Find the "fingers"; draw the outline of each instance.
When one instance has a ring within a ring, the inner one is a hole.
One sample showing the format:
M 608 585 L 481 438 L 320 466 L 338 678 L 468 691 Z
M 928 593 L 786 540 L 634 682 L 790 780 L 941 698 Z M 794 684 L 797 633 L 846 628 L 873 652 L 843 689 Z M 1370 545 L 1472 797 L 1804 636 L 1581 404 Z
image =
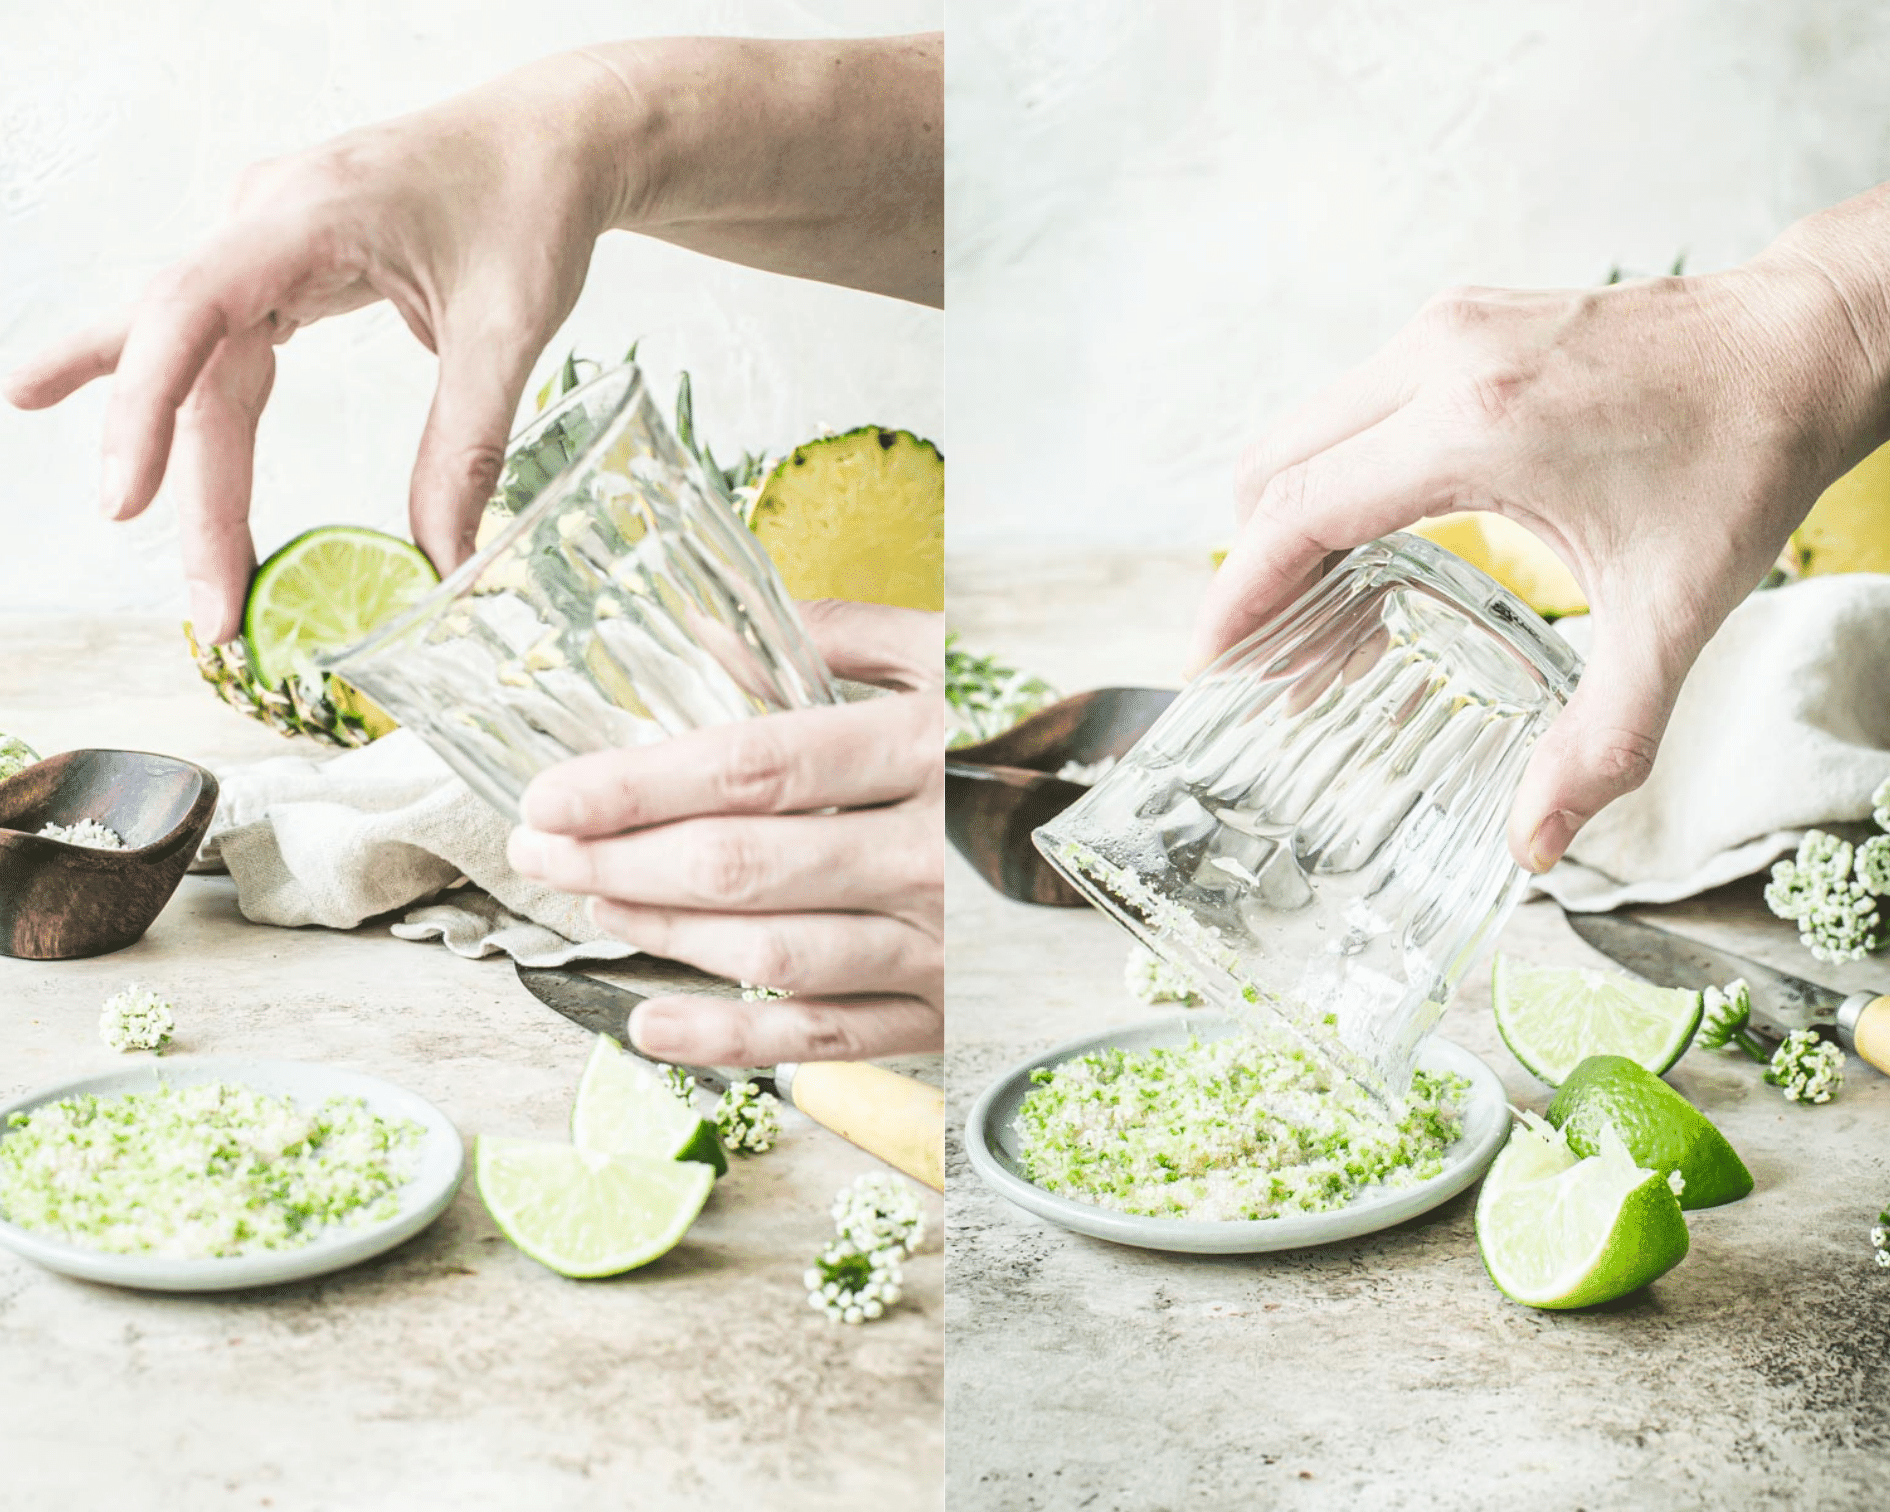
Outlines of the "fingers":
M 895 802 L 916 793 L 943 747 L 927 721 L 932 700 L 904 697 L 779 714 L 685 733 L 655 745 L 589 753 L 544 772 L 527 789 L 520 807 L 526 823 L 538 831 L 582 837 L 603 837 L 706 814 L 780 814 L 834 807 L 857 808 Z
M 1273 477 L 1288 467 L 1297 465 L 1384 421 L 1406 404 L 1415 392 L 1416 380 L 1407 356 L 1408 335 L 1401 335 L 1270 427 L 1266 434 L 1242 455 L 1236 474 L 1236 518 L 1244 525 Z
M 908 691 L 941 685 L 943 677 L 945 624 L 943 614 L 842 600 L 803 601 L 798 608 L 810 637 L 834 674 L 858 682 Z
M 1535 748 L 1513 805 L 1509 829 L 1509 849 L 1519 864 L 1539 873 L 1558 861 L 1579 829 L 1611 801 L 1645 782 L 1692 654 L 1684 654 L 1664 665 L 1656 653 L 1656 632 L 1650 625 L 1624 625 L 1597 613 L 1595 644 L 1580 683 L 1567 706 Z
M 84 385 L 115 370 L 129 325 L 129 316 L 119 315 L 55 342 L 7 375 L 2 386 L 5 398 L 18 409 L 35 410 L 57 404 Z
M 266 326 L 224 340 L 209 360 L 179 415 L 169 470 L 181 522 L 182 551 L 194 631 L 203 644 L 220 644 L 234 638 L 241 629 L 242 608 L 255 559 L 248 525 L 256 428 L 274 380 L 274 351 Z
M 439 379 L 418 452 L 410 488 L 410 522 L 415 540 L 443 577 L 471 555 L 483 510 L 497 488 L 510 427 L 537 351 L 507 350 L 501 343 L 468 335 L 441 342 Z
M 524 829 L 514 830 L 507 853 L 515 870 L 559 890 L 661 907 L 764 914 L 769 913 L 861 909 L 885 912 L 917 910 L 936 895 L 943 874 L 936 808 L 912 805 L 829 815 L 752 818 L 717 817 L 693 819 L 610 839 L 581 840 Z
M 832 994 L 883 991 L 924 993 L 936 997 L 941 985 L 940 946 L 916 927 L 885 915 L 857 913 L 738 915 L 632 906 L 597 898 L 590 909 L 597 927 L 654 955 L 690 964 L 711 974 L 801 994 Z
M 654 1058 L 697 1065 L 770 1066 L 785 1062 L 855 1059 L 940 1050 L 942 1043 L 942 1021 L 939 1009 L 919 999 L 895 996 L 833 1000 L 792 998 L 750 1002 L 704 997 L 657 997 L 638 1005 L 630 1017 L 629 1035 L 637 1051 Z
M 1432 418 L 1421 406 L 1407 406 L 1379 424 L 1274 475 L 1263 490 L 1236 543 L 1212 581 L 1197 620 L 1190 652 L 1190 670 L 1199 670 L 1295 599 L 1311 583 L 1326 555 L 1348 549 L 1453 506 L 1457 486 Z

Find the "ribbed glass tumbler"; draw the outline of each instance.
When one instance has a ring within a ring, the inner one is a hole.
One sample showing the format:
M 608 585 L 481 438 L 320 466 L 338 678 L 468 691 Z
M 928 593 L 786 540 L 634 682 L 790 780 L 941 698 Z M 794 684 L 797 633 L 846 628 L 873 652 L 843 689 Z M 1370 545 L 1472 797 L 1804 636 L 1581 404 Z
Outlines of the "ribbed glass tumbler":
M 1419 1047 L 1465 972 L 1482 956 L 1520 895 L 1526 878 L 1506 851 L 1506 819 L 1532 745 L 1566 700 L 1581 670 L 1575 654 L 1534 612 L 1489 577 L 1433 544 L 1402 533 L 1354 551 L 1293 607 L 1193 680 L 1146 735 L 1083 799 L 1034 834 L 1051 864 L 1147 945 L 1193 978 L 1211 1003 L 1236 1013 L 1280 1020 L 1392 1104 L 1408 1090 Z
M 734 511 L 711 491 L 696 460 L 678 442 L 655 406 L 641 371 L 628 364 L 593 378 L 531 424 L 509 447 L 500 501 L 518 512 L 501 533 L 419 604 L 320 666 L 359 688 L 422 738 L 495 807 L 514 814 L 524 789 L 538 771 L 585 751 L 651 743 L 688 730 L 836 700 L 833 683 L 772 563 Z

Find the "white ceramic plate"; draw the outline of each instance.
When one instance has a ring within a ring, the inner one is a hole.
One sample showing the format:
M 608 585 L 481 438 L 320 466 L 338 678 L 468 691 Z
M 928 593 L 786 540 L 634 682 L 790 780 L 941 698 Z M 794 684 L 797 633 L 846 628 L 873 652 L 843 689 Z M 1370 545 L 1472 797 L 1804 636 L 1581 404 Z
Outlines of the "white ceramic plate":
M 990 1187 L 1018 1206 L 1076 1232 L 1132 1246 L 1185 1253 L 1233 1254 L 1295 1249 L 1347 1239 L 1387 1228 L 1434 1208 L 1469 1187 L 1483 1174 L 1508 1136 L 1511 1121 L 1504 1089 L 1494 1072 L 1477 1056 L 1448 1040 L 1433 1036 L 1419 1052 L 1420 1069 L 1462 1075 L 1472 1082 L 1462 1137 L 1448 1148 L 1440 1174 L 1416 1186 L 1367 1189 L 1341 1209 L 1262 1220 L 1214 1221 L 1151 1218 L 1116 1212 L 1046 1191 L 1027 1178 L 1020 1159 L 1016 1117 L 1034 1071 L 1107 1047 L 1138 1050 L 1186 1043 L 1192 1033 L 1208 1040 L 1238 1031 L 1238 1024 L 1226 1015 L 1197 1011 L 1087 1036 L 1056 1047 L 1006 1072 L 979 1097 L 966 1122 L 966 1141 L 972 1166 Z
M 0 1245 L 52 1270 L 93 1281 L 146 1290 L 204 1292 L 274 1285 L 306 1279 L 351 1266 L 396 1246 L 421 1231 L 442 1213 L 458 1189 L 463 1167 L 463 1145 L 457 1129 L 437 1107 L 413 1093 L 375 1077 L 318 1064 L 235 1058 L 153 1060 L 124 1070 L 77 1079 L 36 1091 L 0 1108 L 0 1139 L 5 1139 L 8 1115 L 79 1094 L 109 1096 L 223 1080 L 309 1106 L 336 1096 L 360 1098 L 375 1115 L 418 1123 L 424 1132 L 411 1177 L 399 1193 L 399 1211 L 382 1221 L 339 1230 L 301 1247 L 226 1258 L 181 1259 L 101 1252 L 60 1241 L 0 1220 Z

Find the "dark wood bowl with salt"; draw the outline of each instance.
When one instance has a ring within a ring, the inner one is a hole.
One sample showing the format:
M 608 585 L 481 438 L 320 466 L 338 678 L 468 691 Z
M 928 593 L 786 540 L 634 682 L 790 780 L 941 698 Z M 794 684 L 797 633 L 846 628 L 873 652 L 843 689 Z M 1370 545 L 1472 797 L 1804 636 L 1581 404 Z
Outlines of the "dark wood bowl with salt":
M 1074 695 L 1048 706 L 993 739 L 947 751 L 947 831 L 954 845 L 993 888 L 1018 901 L 1054 906 L 1088 906 L 1088 901 L 1045 861 L 1031 841 L 1031 832 L 1080 799 L 1088 787 L 1056 775 L 1070 762 L 1085 767 L 1124 756 L 1175 698 L 1175 690 L 1146 688 L 1103 688 Z
M 219 784 L 209 771 L 180 759 L 142 752 L 90 749 L 67 752 L 41 761 L 0 784 L 0 955 L 43 960 L 96 956 L 126 947 L 142 936 L 170 900 L 200 846 L 215 811 Z M 91 848 L 39 835 L 48 823 L 70 828 L 90 819 L 113 831 L 124 841 L 122 850 Z

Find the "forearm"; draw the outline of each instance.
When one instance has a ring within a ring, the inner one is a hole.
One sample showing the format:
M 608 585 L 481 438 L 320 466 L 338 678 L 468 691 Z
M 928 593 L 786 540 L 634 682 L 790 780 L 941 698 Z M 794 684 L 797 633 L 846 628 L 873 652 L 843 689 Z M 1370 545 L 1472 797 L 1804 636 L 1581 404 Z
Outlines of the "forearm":
M 943 42 L 934 35 L 838 42 L 798 42 L 681 38 L 607 44 L 554 60 L 584 68 L 596 172 L 607 187 L 609 224 L 747 265 L 937 305 L 943 301 Z

